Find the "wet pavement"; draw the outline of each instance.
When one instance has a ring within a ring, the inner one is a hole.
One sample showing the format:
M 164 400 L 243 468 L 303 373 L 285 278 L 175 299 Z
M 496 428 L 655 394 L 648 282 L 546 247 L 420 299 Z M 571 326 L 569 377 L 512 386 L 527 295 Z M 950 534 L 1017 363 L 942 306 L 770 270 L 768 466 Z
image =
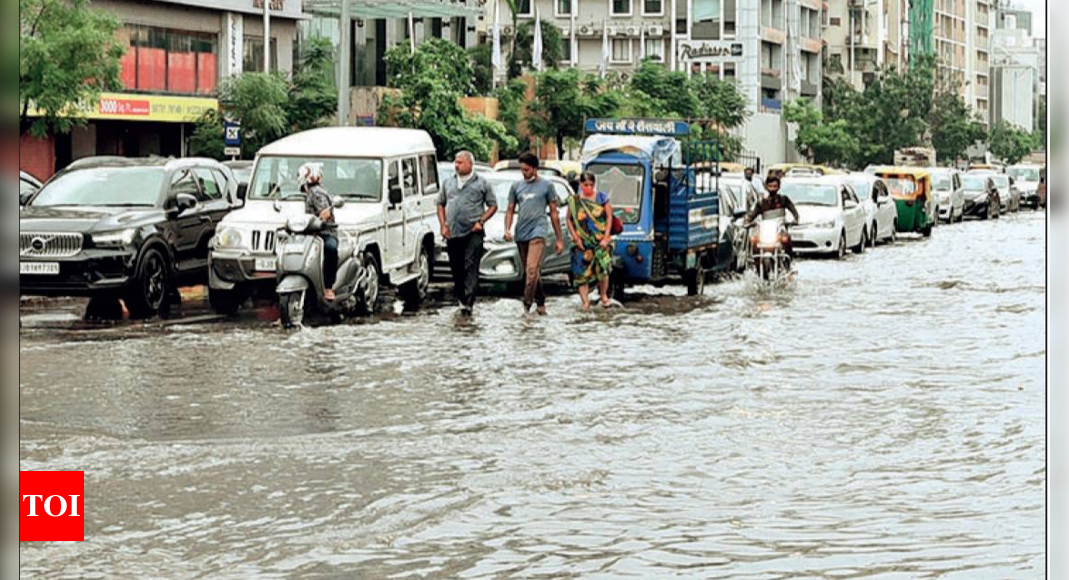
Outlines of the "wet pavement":
M 21 349 L 22 470 L 85 470 L 85 543 L 22 544 L 21 569 L 25 578 L 924 578 L 1040 578 L 1044 566 L 1045 234 L 1043 215 L 1024 212 L 999 220 L 938 227 L 932 239 L 904 241 L 840 261 L 800 261 L 795 282 L 770 291 L 747 277 L 707 286 L 704 298 L 685 298 L 681 288 L 640 288 L 624 309 L 582 315 L 576 297 L 557 291 L 546 318 L 522 319 L 518 300 L 496 297 L 481 301 L 472 320 L 457 318 L 453 305 L 431 304 L 414 313 L 389 312 L 354 324 L 283 332 L 263 310 L 220 321 L 191 305 L 181 324 L 87 326 L 75 322 L 79 306 L 63 302 L 24 307 Z

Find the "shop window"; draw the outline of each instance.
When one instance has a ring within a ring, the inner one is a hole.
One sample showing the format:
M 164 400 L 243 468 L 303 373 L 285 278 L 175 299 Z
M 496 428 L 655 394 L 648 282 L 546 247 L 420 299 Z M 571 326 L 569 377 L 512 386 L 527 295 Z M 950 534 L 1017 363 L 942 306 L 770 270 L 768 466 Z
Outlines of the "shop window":
M 217 82 L 217 38 L 214 34 L 182 31 L 154 27 L 133 25 L 125 27 L 119 35 L 129 37 L 129 45 L 121 63 L 121 78 L 126 89 L 137 91 L 164 92 L 184 94 L 214 94 Z

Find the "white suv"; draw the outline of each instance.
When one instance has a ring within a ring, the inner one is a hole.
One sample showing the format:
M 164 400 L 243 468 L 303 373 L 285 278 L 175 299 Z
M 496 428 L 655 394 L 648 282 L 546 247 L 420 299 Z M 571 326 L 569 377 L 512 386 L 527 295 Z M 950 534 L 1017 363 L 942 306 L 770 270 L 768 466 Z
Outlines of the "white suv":
M 427 132 L 407 129 L 334 127 L 301 132 L 268 145 L 258 152 L 243 209 L 232 212 L 219 224 L 209 258 L 209 295 L 213 307 L 220 313 L 233 314 L 249 296 L 258 293 L 274 295 L 277 263 L 275 248 L 276 234 L 288 216 L 305 212 L 305 199 L 298 189 L 297 169 L 308 161 L 323 164 L 323 186 L 330 195 L 343 197 L 346 203 L 335 212 L 340 237 L 352 242 L 371 278 L 365 302 L 373 310 L 378 300 L 380 284 L 397 285 L 404 300 L 422 301 L 429 286 L 434 248 L 434 227 L 439 186 L 436 150 Z

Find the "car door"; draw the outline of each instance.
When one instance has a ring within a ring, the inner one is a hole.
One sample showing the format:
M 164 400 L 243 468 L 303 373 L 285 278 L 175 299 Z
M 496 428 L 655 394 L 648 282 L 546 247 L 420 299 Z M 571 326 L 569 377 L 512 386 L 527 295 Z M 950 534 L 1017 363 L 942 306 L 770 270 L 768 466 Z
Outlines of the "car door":
M 875 182 L 878 211 L 878 215 L 877 219 L 880 236 L 890 236 L 894 227 L 895 218 L 897 217 L 897 209 L 886 185 L 881 179 Z
M 418 158 L 414 156 L 401 158 L 401 171 L 404 200 L 404 217 L 405 221 L 404 234 L 404 252 L 400 260 L 402 265 L 406 265 L 415 258 L 419 235 L 424 231 L 422 226 L 425 220 L 423 212 L 423 185 L 419 170 Z
M 958 172 L 954 172 L 952 184 L 953 189 L 952 198 L 952 207 L 957 211 L 963 211 L 964 205 L 964 193 L 960 175 Z
M 842 185 L 841 190 L 842 207 L 844 214 L 844 221 L 847 232 L 848 245 L 854 246 L 861 242 L 861 235 L 865 220 L 865 210 L 851 188 L 846 185 Z
M 562 182 L 550 180 L 556 196 L 558 213 L 557 219 L 560 224 L 564 243 L 564 253 L 557 256 L 555 249 L 556 235 L 551 225 L 543 260 L 543 269 L 549 272 L 556 272 L 567 271 L 570 267 L 570 255 L 572 244 L 570 237 L 567 233 L 567 214 L 568 200 L 573 193 L 568 185 Z
M 389 201 L 390 192 L 397 188 L 401 188 L 403 197 L 403 190 L 401 178 L 401 159 L 392 159 L 385 162 L 387 166 L 387 186 L 385 204 L 386 247 L 382 251 L 385 271 L 395 270 L 402 263 L 405 252 L 405 239 L 406 227 L 403 202 L 398 205 L 394 205 Z
M 175 171 L 172 175 L 166 206 L 174 231 L 174 248 L 177 271 L 188 272 L 200 266 L 199 248 L 202 239 L 212 226 L 210 216 L 202 211 L 201 202 L 204 196 L 192 169 L 186 168 Z M 177 208 L 177 197 L 182 194 L 192 195 L 198 202 L 197 207 L 179 212 Z M 206 261 L 207 255 L 202 258 Z

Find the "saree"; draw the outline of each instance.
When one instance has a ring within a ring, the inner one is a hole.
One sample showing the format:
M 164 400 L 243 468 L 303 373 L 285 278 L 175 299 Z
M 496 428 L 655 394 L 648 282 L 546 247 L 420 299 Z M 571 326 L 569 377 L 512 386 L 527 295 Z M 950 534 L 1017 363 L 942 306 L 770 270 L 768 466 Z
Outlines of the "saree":
M 572 261 L 572 270 L 575 286 L 582 286 L 608 278 L 611 272 L 613 256 L 613 245 L 611 244 L 606 248 L 601 246 L 599 241 L 611 224 L 611 218 L 605 210 L 605 205 L 608 201 L 608 195 L 599 192 L 595 200 L 585 199 L 580 193 L 569 197 L 570 219 L 585 248 L 583 251 L 577 246 L 573 248 Z

